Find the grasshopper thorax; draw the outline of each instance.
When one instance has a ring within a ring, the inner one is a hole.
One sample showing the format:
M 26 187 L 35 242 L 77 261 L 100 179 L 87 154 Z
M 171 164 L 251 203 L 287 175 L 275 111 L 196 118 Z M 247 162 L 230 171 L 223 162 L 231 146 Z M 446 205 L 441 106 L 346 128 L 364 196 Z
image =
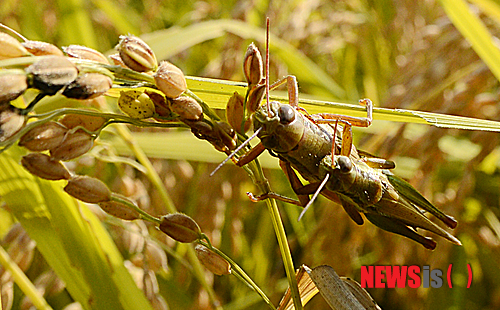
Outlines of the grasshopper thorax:
M 303 117 L 298 111 L 288 104 L 284 104 L 274 101 L 269 104 L 270 109 L 268 112 L 266 105 L 263 105 L 254 113 L 253 120 L 254 131 L 262 128 L 258 136 L 265 147 L 279 153 L 283 153 L 288 152 L 297 147 L 303 136 L 304 130 L 304 122 Z

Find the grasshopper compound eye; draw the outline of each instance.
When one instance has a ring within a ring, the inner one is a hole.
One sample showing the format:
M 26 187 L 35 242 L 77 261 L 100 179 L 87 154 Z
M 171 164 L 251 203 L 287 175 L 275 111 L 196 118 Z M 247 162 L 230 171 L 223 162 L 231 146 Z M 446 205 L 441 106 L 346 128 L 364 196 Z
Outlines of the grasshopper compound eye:
M 343 156 L 340 156 L 338 159 L 338 163 L 340 170 L 342 173 L 346 173 L 350 172 L 352 168 L 352 164 L 351 160 L 347 157 Z
M 279 109 L 279 114 L 278 114 L 280 121 L 281 124 L 288 124 L 295 120 L 295 113 L 293 109 L 290 105 L 284 104 L 286 105 L 281 105 Z

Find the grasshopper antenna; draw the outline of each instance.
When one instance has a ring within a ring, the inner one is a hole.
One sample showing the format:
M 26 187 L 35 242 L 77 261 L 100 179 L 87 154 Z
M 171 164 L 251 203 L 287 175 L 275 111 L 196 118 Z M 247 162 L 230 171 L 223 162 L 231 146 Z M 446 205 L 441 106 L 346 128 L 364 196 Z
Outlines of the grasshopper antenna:
M 26 42 L 27 41 L 29 40 L 18 32 L 11 28 L 7 26 L 2 23 L 0 23 L 0 28 L 2 28 L 9 31 L 18 37 L 22 40 Z
M 232 158 L 244 147 L 249 144 L 250 141 L 258 135 L 262 129 L 262 127 L 257 130 L 246 140 L 237 148 L 222 162 L 211 172 L 209 176 L 211 177 L 212 176 L 228 161 Z
M 330 174 L 326 174 L 325 178 L 323 180 L 311 199 L 310 200 L 304 208 L 298 218 L 298 221 L 300 221 L 303 216 L 315 200 L 326 184 L 330 176 Z
M 266 92 L 266 101 L 268 116 L 271 117 L 271 112 L 269 98 L 270 85 L 269 84 L 269 47 L 270 25 L 270 20 L 268 16 L 266 19 L 266 66 L 265 73 L 266 79 L 265 77 L 266 82 L 265 86 Z M 244 147 L 249 144 L 250 141 L 257 136 L 262 129 L 262 126 L 251 136 L 237 148 L 222 162 L 211 172 L 210 176 L 212 176 L 228 161 L 232 158 Z
M 268 114 L 269 117 L 271 117 L 270 105 L 269 98 L 269 93 L 270 89 L 269 82 L 269 46 L 270 26 L 270 20 L 268 16 L 266 19 L 266 70 L 265 74 L 266 78 L 266 102 Z

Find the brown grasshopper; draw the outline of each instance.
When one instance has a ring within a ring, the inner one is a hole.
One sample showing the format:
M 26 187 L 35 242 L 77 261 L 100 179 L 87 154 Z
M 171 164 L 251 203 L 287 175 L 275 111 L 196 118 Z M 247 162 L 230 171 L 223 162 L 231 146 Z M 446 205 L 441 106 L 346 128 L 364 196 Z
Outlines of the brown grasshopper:
M 439 235 L 457 245 L 461 245 L 459 240 L 431 221 L 423 214 L 428 211 L 450 228 L 455 228 L 457 224 L 456 220 L 440 211 L 407 182 L 387 170 L 395 167 L 394 162 L 375 157 L 365 152 L 356 149 L 352 142 L 352 126 L 368 127 L 372 121 L 372 102 L 368 99 L 359 100 L 366 107 L 367 117 L 357 117 L 325 113 L 310 115 L 303 109 L 299 107 L 298 92 L 298 85 L 295 77 L 290 75 L 269 86 L 269 23 L 267 30 L 266 65 L 266 103 L 257 108 L 252 117 L 254 132 L 260 140 L 259 144 L 238 160 L 236 164 L 241 167 L 254 159 L 267 149 L 271 155 L 279 158 L 281 167 L 298 197 L 298 201 L 273 193 L 266 193 L 256 197 L 249 193 L 250 199 L 257 201 L 268 198 L 273 198 L 305 207 L 303 213 L 309 207 L 319 193 L 331 200 L 341 204 L 349 216 L 359 225 L 364 223 L 361 213 L 371 222 L 382 229 L 405 236 L 421 244 L 428 249 L 433 249 L 437 246 L 434 240 L 416 233 L 418 227 Z M 269 91 L 286 83 L 289 105 L 275 101 L 269 102 Z M 296 171 L 310 183 L 304 186 L 297 175 Z

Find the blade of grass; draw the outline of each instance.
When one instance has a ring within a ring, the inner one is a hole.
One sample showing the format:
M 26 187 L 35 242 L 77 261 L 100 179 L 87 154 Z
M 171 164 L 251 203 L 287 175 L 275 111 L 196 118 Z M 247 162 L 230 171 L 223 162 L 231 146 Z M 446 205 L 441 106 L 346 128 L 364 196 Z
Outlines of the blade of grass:
M 231 33 L 246 39 L 251 39 L 263 43 L 265 36 L 265 30 L 243 22 L 235 20 L 212 20 L 191 25 L 184 28 L 174 27 L 168 29 L 155 32 L 142 36 L 155 52 L 158 59 L 166 59 L 192 46 L 211 39 L 221 37 L 226 33 Z M 270 51 L 273 57 L 277 57 L 288 66 L 290 74 L 295 74 L 300 82 L 315 85 L 321 89 L 323 94 L 337 98 L 345 98 L 345 92 L 328 74 L 315 63 L 300 51 L 285 41 L 275 36 L 271 35 L 270 40 Z
M 28 233 L 37 243 L 37 247 L 48 263 L 65 282 L 69 292 L 74 299 L 80 301 L 85 310 L 90 308 L 86 301 L 89 299 L 90 291 L 88 284 L 83 280 L 83 276 L 77 269 L 73 267 L 65 251 L 61 242 L 53 228 L 50 222 L 50 215 L 44 202 L 43 197 L 35 182 L 33 177 L 25 171 L 18 165 L 20 154 L 19 149 L 12 148 L 0 155 L 0 195 L 9 207 L 14 216 L 20 221 L 23 227 Z
M 373 114 L 373 119 L 401 122 L 425 124 L 443 128 L 449 128 L 500 132 L 500 122 L 459 116 L 419 111 L 400 109 L 390 109 L 374 107 Z M 245 83 L 223 80 L 207 79 L 198 77 L 187 77 L 189 88 L 214 109 L 225 109 L 227 102 L 232 94 L 237 91 L 244 96 Z M 309 99 L 302 97 L 299 100 L 300 105 L 307 110 L 310 114 L 321 113 L 329 113 L 342 114 L 354 116 L 366 116 L 366 108 L 358 104 L 351 104 Z M 282 102 L 288 102 L 287 97 L 274 93 L 270 95 L 270 99 Z
M 500 122 L 488 120 L 414 110 L 396 109 L 390 109 L 373 107 L 373 119 L 399 122 L 433 125 L 435 127 L 500 132 Z M 246 90 L 244 83 L 225 80 L 220 80 L 197 77 L 186 77 L 189 89 L 204 101 L 207 102 L 212 109 L 225 109 L 227 102 L 235 91 L 243 95 Z M 309 114 L 324 113 L 331 113 L 355 116 L 366 116 L 366 111 L 365 107 L 358 104 L 352 104 L 318 100 L 305 98 L 302 96 L 299 100 L 300 105 L 307 110 Z M 286 95 L 281 95 L 278 91 L 270 95 L 270 99 L 273 100 L 287 103 L 288 99 Z M 112 95 L 118 95 L 117 90 L 112 90 Z
M 61 34 L 63 44 L 81 44 L 91 48 L 98 49 L 97 41 L 95 36 L 89 11 L 86 8 L 87 3 L 82 0 L 62 0 L 57 2 L 57 6 L 59 10 L 60 22 L 59 30 Z M 79 40 L 76 42 L 73 40 Z
M 0 165 L 0 194 L 10 210 L 21 223 L 32 239 L 37 242 L 37 247 L 49 264 L 66 284 L 68 290 L 73 298 L 79 302 L 84 309 L 98 308 L 103 309 L 150 309 L 149 302 L 135 284 L 131 276 L 123 264 L 123 260 L 112 240 L 98 219 L 83 205 L 78 205 L 75 200 L 60 189 L 65 182 L 50 182 L 36 178 L 23 169 L 18 163 L 22 154 L 21 149 L 14 147 L 1 154 Z
M 226 155 L 218 151 L 211 145 L 205 141 L 198 139 L 189 131 L 179 131 L 160 132 L 150 133 L 152 132 L 132 132 L 131 135 L 138 145 L 148 157 L 155 158 L 166 158 L 170 159 L 194 161 L 214 163 L 220 163 L 225 159 Z M 118 153 L 123 156 L 129 156 L 134 155 L 122 140 L 112 136 L 103 135 L 99 139 L 104 139 L 115 147 Z M 264 168 L 269 168 L 273 169 L 278 168 L 278 159 L 266 153 L 259 155 L 259 160 Z
M 493 39 L 490 33 L 481 20 L 476 15 L 472 13 L 467 4 L 464 0 L 439 0 L 445 10 L 447 15 L 455 26 L 469 42 L 474 50 L 485 63 L 498 80 L 500 81 L 500 51 L 497 46 L 493 43 Z

